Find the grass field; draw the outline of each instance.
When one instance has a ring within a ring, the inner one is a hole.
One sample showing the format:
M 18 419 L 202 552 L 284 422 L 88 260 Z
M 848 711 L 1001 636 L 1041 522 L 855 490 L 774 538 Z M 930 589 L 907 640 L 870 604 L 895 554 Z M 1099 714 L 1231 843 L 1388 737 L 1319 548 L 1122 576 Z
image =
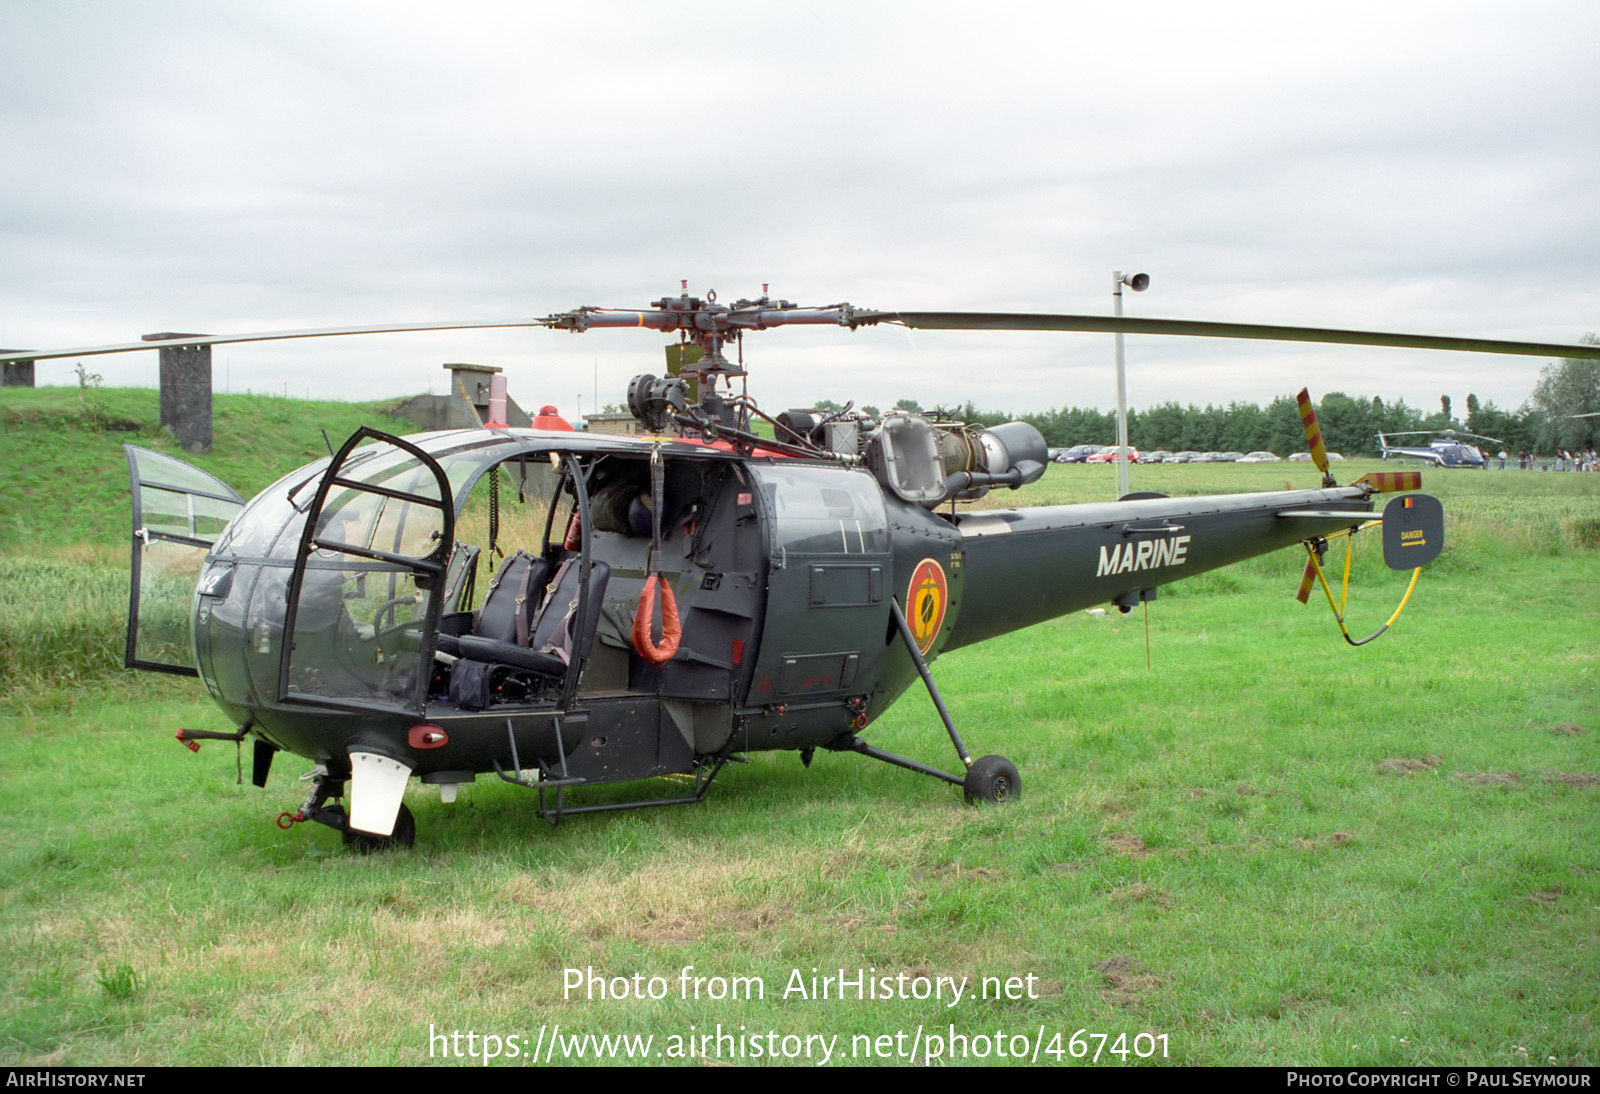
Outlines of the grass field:
M 0 1057 L 22 1064 L 410 1064 L 476 1048 L 571 1063 L 581 1035 L 652 1037 L 609 1049 L 659 1062 L 744 1053 L 743 1062 L 878 1062 L 997 1063 L 1021 1051 L 1040 1062 L 1211 1064 L 1595 1064 L 1600 1061 L 1600 548 L 1600 476 L 1466 471 L 1424 476 L 1449 511 L 1451 543 L 1392 632 L 1360 651 L 1345 647 L 1322 605 L 1291 600 L 1301 561 L 1289 552 L 1165 589 L 1145 617 L 1078 614 L 939 659 L 934 671 L 973 754 L 1002 751 L 1020 767 L 1026 795 L 1005 809 L 967 809 L 954 789 L 856 756 L 763 754 L 724 773 L 705 805 L 579 818 L 550 829 L 523 790 L 480 780 L 450 806 L 413 787 L 419 842 L 410 852 L 355 858 L 329 829 L 272 825 L 304 795 L 295 764 L 281 757 L 265 790 L 237 785 L 233 750 L 212 742 L 196 757 L 169 739 L 177 727 L 230 729 L 193 682 L 119 671 L 121 508 L 103 517 L 116 531 L 64 549 L 19 534 L 2 541 L 0 751 Z M 1305 466 L 1134 468 L 1133 487 L 1177 494 L 1315 485 Z M 932 706 L 913 692 L 872 728 L 873 743 L 933 763 L 955 763 Z M 1060 468 L 1004 505 L 1110 498 L 1111 468 Z M 1386 619 L 1402 586 L 1369 557 L 1358 567 L 1351 630 Z M 837 989 L 842 970 L 886 991 L 940 985 L 944 998 L 812 998 L 812 975 Z M 598 999 L 563 987 L 587 968 L 631 997 Z M 764 999 L 715 998 L 760 984 Z

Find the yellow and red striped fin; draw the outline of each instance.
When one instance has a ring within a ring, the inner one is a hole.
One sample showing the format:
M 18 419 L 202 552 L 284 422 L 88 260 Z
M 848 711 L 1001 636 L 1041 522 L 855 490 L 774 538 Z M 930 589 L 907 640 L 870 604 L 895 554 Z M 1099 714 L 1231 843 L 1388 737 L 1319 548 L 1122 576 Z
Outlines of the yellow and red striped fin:
M 1421 489 L 1421 471 L 1381 471 L 1364 474 L 1351 485 L 1370 485 L 1379 492 L 1399 492 L 1416 491 Z
M 1296 598 L 1302 604 L 1308 603 L 1309 597 L 1315 581 L 1316 570 L 1313 562 L 1308 559 L 1299 587 Z
M 1308 389 L 1303 388 L 1297 397 L 1298 404 L 1311 455 L 1315 465 L 1325 476 L 1328 474 L 1329 462 L 1320 427 Z

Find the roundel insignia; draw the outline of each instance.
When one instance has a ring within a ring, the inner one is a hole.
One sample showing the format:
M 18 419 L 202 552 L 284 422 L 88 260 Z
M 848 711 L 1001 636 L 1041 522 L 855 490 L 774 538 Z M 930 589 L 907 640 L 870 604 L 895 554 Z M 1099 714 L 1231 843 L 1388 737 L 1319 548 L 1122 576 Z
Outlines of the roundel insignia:
M 943 625 L 949 598 L 948 584 L 945 572 L 938 562 L 930 558 L 922 561 L 913 572 L 908 588 L 907 603 L 909 607 L 907 621 L 920 652 L 926 655 L 933 645 Z

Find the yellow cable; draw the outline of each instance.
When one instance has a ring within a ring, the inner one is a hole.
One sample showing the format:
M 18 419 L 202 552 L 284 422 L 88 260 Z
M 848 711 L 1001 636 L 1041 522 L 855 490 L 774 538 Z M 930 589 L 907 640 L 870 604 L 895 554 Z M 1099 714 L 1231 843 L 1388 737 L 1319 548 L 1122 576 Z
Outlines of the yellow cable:
M 1397 620 L 1407 603 L 1419 579 L 1422 567 L 1414 568 L 1413 576 L 1405 594 L 1396 610 L 1385 625 L 1385 629 Z
M 1354 535 L 1349 533 L 1347 540 L 1340 600 L 1340 611 L 1342 615 L 1346 609 L 1349 580 L 1352 567 Z
M 1416 567 L 1407 589 L 1399 605 L 1387 621 L 1377 630 L 1359 641 L 1350 637 L 1342 611 L 1343 595 L 1340 603 L 1336 604 L 1331 589 L 1316 553 L 1308 541 L 1303 541 L 1309 559 L 1341 632 L 1347 642 L 1356 647 L 1372 641 L 1393 625 L 1405 608 L 1420 577 L 1422 567 Z M 1349 572 L 1349 558 L 1347 554 L 1344 592 L 1347 592 Z

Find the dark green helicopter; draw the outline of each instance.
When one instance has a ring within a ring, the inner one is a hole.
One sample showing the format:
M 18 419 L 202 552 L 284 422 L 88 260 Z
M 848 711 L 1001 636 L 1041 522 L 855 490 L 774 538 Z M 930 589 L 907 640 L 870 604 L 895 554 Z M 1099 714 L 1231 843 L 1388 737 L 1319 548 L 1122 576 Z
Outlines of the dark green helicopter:
M 1048 464 L 1044 437 L 1024 422 L 987 429 L 910 414 L 787 412 L 769 420 L 775 439 L 753 433 L 756 403 L 732 389 L 745 370 L 723 353 L 746 332 L 791 324 L 1184 334 L 1573 356 L 1596 348 L 1132 318 L 803 308 L 764 296 L 727 305 L 683 292 L 642 310 L 581 309 L 544 319 L 173 339 L 183 345 L 389 330 L 522 325 L 576 331 L 636 326 L 679 336 L 679 375 L 635 377 L 627 401 L 645 431 L 635 437 L 494 425 L 397 437 L 362 428 L 329 458 L 290 474 L 249 500 L 181 460 L 129 447 L 135 501 L 128 665 L 198 675 L 237 732 L 178 731 L 191 748 L 201 739 L 253 740 L 255 785 L 264 786 L 274 754 L 289 751 L 317 764 L 306 801 L 279 824 L 314 819 L 362 850 L 413 842 L 415 824 L 401 797 L 413 776 L 453 801 L 460 786 L 488 774 L 536 791 L 542 817 L 700 801 L 724 766 L 755 750 L 853 751 L 962 786 L 968 801 L 1003 801 L 1020 795 L 1018 770 L 1001 756 L 970 756 L 927 668 L 939 654 L 1099 603 L 1127 609 L 1154 598 L 1160 585 L 1298 543 L 1308 548 L 1306 596 L 1331 539 L 1381 519 L 1388 564 L 1416 571 L 1443 548 L 1443 511 L 1433 498 L 1407 492 L 1375 515 L 1377 493 L 1418 489 L 1417 473 L 1383 473 L 1340 487 L 1330 475 L 1307 395 L 1301 401 L 1321 488 L 1187 499 L 1134 493 L 1115 502 L 963 512 L 954 504 L 1039 480 Z M 872 746 L 864 735 L 874 719 L 921 679 L 962 762 L 954 775 Z M 666 775 L 693 777 L 683 796 L 574 806 L 573 789 Z M 539 518 L 517 544 L 497 542 L 509 494 Z M 488 541 L 466 543 L 457 528 L 469 496 L 489 508 Z M 160 346 L 140 344 L 17 356 L 18 360 Z M 162 642 L 163 627 L 177 620 L 185 638 Z M 1342 630 L 1341 606 L 1321 579 Z

